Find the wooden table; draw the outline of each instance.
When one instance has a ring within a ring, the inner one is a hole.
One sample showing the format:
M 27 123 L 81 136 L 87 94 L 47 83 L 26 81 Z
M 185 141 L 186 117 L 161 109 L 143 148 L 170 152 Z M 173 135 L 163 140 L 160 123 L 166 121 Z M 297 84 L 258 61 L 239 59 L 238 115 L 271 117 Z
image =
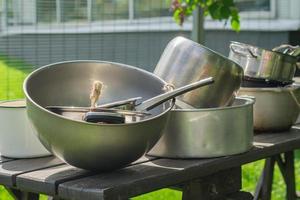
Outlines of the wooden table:
M 70 199 L 78 200 L 125 199 L 162 188 L 171 187 L 183 190 L 183 199 L 220 199 L 227 197 L 231 197 L 231 199 L 241 199 L 245 200 L 254 198 L 248 193 L 240 192 L 241 186 L 241 165 L 262 159 L 275 157 L 283 153 L 287 156 L 291 156 L 294 149 L 300 148 L 300 129 L 295 127 L 289 131 L 280 133 L 272 133 L 256 135 L 254 146 L 250 151 L 239 155 L 208 159 L 196 159 L 182 160 L 148 157 L 144 157 L 125 168 L 113 172 L 105 173 L 95 173 L 79 169 L 65 164 L 57 158 L 51 156 L 42 158 L 30 159 L 15 159 L 1 158 L 0 177 L 0 184 L 4 185 L 17 199 L 38 199 L 38 193 L 46 194 L 55 198 Z M 263 182 L 270 182 L 270 173 L 263 173 L 256 195 L 257 198 L 260 195 L 263 199 L 267 199 L 270 188 L 264 186 Z M 283 165 L 283 169 L 292 169 L 289 163 L 284 163 L 290 159 L 278 161 Z M 293 177 L 293 172 L 287 172 L 286 177 Z

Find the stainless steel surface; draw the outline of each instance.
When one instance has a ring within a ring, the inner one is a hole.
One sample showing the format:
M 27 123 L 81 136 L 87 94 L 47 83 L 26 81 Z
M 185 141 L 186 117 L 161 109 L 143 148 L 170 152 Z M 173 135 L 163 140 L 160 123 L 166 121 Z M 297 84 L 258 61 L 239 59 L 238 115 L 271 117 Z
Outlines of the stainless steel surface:
M 68 163 L 77 167 L 92 170 L 110 170 L 122 167 L 127 164 L 136 160 L 146 153 L 157 142 L 161 135 L 167 119 L 169 111 L 173 104 L 169 101 L 149 111 L 152 115 L 139 122 L 127 124 L 96 124 L 72 120 L 49 111 L 45 107 L 49 105 L 65 105 L 86 107 L 90 105 L 89 93 L 91 86 L 95 80 L 100 80 L 105 86 L 98 105 L 103 104 L 121 99 L 140 96 L 145 100 L 165 92 L 163 88 L 166 82 L 152 74 L 136 68 L 121 64 L 97 61 L 72 61 L 49 65 L 35 71 L 28 76 L 24 83 L 24 90 L 27 100 L 27 109 L 28 115 L 38 133 L 38 137 L 45 147 L 61 159 Z
M 238 93 L 238 95 L 247 95 L 252 96 L 256 98 L 256 102 L 254 106 L 254 129 L 259 132 L 260 131 L 281 131 L 289 129 L 295 122 L 298 116 L 300 111 L 298 103 L 294 97 L 300 100 L 300 86 L 291 86 L 293 87 L 273 88 L 241 88 Z
M 229 58 L 234 61 L 241 65 L 244 69 L 244 75 L 248 77 L 255 78 L 284 82 L 290 82 L 294 76 L 296 68 L 297 57 L 285 54 L 279 52 L 271 51 L 254 46 L 246 44 L 232 41 L 230 45 L 230 51 Z
M 185 94 L 178 97 L 178 99 L 198 108 L 223 106 L 229 103 L 234 92 L 238 90 L 242 80 L 243 70 L 239 65 L 217 53 L 201 45 L 183 37 L 177 37 L 168 43 L 155 69 L 154 73 L 169 83 L 174 85 L 176 88 L 208 77 L 213 77 L 215 83 L 209 86 L 201 88 Z
M 0 154 L 3 156 L 13 158 L 31 158 L 38 157 L 47 156 L 51 155 L 44 147 L 40 142 L 34 133 L 34 130 L 30 124 L 26 112 L 26 104 L 25 99 L 17 99 L 19 100 L 0 101 Z
M 159 141 L 148 154 L 154 156 L 176 158 L 202 158 L 224 156 L 242 153 L 248 150 L 252 147 L 253 137 L 253 108 L 254 100 L 247 98 L 236 98 L 232 106 L 219 108 L 203 109 L 173 109 L 171 112 L 169 121 L 163 135 Z
M 281 45 L 272 49 L 272 51 L 275 51 L 280 52 L 284 54 L 287 54 L 293 56 L 299 56 L 300 54 L 300 46 L 298 45 L 294 46 L 286 44 L 282 44 L 284 45 Z
M 132 98 L 124 100 L 113 102 L 105 104 L 100 105 L 97 107 L 102 108 L 110 108 L 121 107 L 128 110 L 133 110 L 135 104 L 136 106 L 137 102 L 137 101 L 142 99 L 142 97 L 134 97 L 136 98 Z
M 97 108 L 79 107 L 61 106 L 48 106 L 45 108 L 60 115 L 64 115 L 64 113 L 69 113 L 71 114 L 73 112 L 81 112 L 83 113 L 91 111 L 96 112 L 97 112 L 116 113 L 135 116 L 141 116 L 150 115 L 152 114 L 146 111 L 142 111 L 126 110 L 121 109 L 105 108 L 95 107 Z
M 166 101 L 176 97 L 180 95 L 204 86 L 214 83 L 214 81 L 212 77 L 208 77 L 210 78 L 203 79 L 199 81 L 197 81 L 175 89 L 159 95 L 143 102 L 139 105 L 134 108 L 139 111 L 150 110 L 160 104 Z

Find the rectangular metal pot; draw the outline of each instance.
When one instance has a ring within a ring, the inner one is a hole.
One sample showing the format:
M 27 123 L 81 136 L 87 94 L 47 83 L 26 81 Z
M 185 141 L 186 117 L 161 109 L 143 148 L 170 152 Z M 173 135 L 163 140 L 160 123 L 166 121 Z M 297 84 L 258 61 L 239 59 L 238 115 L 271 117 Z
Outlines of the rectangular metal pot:
M 175 109 L 171 111 L 168 123 L 162 137 L 147 155 L 162 157 L 175 158 L 203 158 L 224 156 L 242 153 L 247 151 L 253 146 L 253 109 L 254 99 L 244 97 L 236 98 L 232 106 L 206 109 Z

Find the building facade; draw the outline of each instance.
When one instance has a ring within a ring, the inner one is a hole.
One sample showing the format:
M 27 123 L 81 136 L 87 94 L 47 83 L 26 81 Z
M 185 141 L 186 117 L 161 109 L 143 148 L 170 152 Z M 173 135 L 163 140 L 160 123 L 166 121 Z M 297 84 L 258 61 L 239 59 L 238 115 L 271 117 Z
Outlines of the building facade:
M 192 18 L 188 19 L 182 27 L 178 26 L 173 20 L 169 10 L 170 0 L 1 0 L 0 15 L 0 53 L 21 59 L 37 67 L 47 64 L 64 60 L 85 59 L 106 60 L 125 63 L 143 68 L 152 72 L 166 44 L 174 37 L 178 35 L 190 37 L 192 28 Z M 205 22 L 205 45 L 223 54 L 228 56 L 228 45 L 231 40 L 244 42 L 270 49 L 283 43 L 300 44 L 300 0 L 237 0 L 236 2 L 240 10 L 241 20 L 241 31 L 237 33 L 231 30 L 228 23 L 214 21 L 206 17 Z

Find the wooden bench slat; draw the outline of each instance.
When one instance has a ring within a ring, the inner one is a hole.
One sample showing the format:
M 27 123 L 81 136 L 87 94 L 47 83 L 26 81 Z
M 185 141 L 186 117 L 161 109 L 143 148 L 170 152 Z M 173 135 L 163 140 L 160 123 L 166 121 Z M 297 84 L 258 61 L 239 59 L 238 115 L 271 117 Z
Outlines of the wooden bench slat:
M 16 182 L 16 176 L 24 173 L 29 172 L 40 169 L 47 168 L 53 166 L 57 166 L 62 164 L 64 163 L 60 160 L 52 156 L 47 157 L 31 159 L 19 159 L 7 162 L 0 164 L 0 184 L 7 185 L 5 186 L 11 187 L 15 186 Z
M 133 166 L 110 173 L 100 174 L 63 183 L 58 186 L 58 195 L 63 198 L 80 199 L 104 199 L 125 198 L 134 196 L 165 187 L 169 186 L 198 177 L 200 177 L 215 173 L 215 172 L 258 160 L 283 152 L 290 151 L 294 149 L 300 148 L 300 130 L 292 129 L 291 131 L 282 133 L 274 133 L 255 135 L 255 142 L 256 146 L 246 153 L 233 156 L 229 156 L 220 158 L 204 159 L 184 160 L 160 159 L 138 165 Z
M 53 196 L 57 194 L 56 192 L 58 184 L 68 181 L 85 177 L 95 175 L 95 172 L 88 171 L 84 170 L 68 165 L 62 165 L 60 166 L 54 167 L 38 170 L 31 172 L 22 174 L 17 177 L 16 182 L 17 188 L 27 191 L 47 194 Z M 153 157 L 147 157 L 143 156 L 143 157 L 132 163 L 129 165 L 135 165 L 157 159 Z

